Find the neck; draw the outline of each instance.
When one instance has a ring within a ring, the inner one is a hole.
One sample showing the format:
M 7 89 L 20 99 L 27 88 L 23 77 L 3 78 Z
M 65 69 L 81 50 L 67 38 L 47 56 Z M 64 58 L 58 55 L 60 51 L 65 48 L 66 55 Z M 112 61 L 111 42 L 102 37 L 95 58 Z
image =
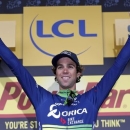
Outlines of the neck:
M 77 90 L 64 89 L 63 89 L 59 91 L 58 94 L 59 96 L 67 98 L 69 95 L 72 90 L 76 95 L 78 95 L 76 91 Z
M 74 87 L 67 87 L 69 88 L 59 86 L 59 89 L 62 90 L 67 90 L 76 91 L 76 85 L 72 86 Z

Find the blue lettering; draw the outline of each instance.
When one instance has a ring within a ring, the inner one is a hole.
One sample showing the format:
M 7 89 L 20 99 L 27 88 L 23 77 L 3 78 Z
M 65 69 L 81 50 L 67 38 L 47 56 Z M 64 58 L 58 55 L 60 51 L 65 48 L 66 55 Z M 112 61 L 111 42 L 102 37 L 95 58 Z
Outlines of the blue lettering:
M 58 36 L 59 37 L 66 38 L 73 37 L 74 35 L 74 33 L 67 34 L 63 34 L 63 33 L 59 31 L 59 27 L 63 24 L 69 23 L 70 24 L 74 24 L 73 20 L 59 20 L 61 21 L 57 21 L 57 22 L 53 24 L 51 30 L 52 28 L 52 33 L 54 34 L 45 34 L 44 31 L 44 25 L 43 21 L 37 21 L 37 36 L 39 37 L 46 38 L 50 38 L 54 37 L 54 35 Z M 97 34 L 95 33 L 87 33 L 85 24 L 85 20 L 79 20 L 79 35 L 83 37 L 97 37 Z
M 44 34 L 43 28 L 44 30 L 43 21 L 37 21 L 37 36 L 47 38 L 49 38 L 54 37 L 50 34 Z
M 85 37 L 96 37 L 97 35 L 98 34 L 94 34 L 86 33 L 85 31 L 86 27 L 85 26 L 85 20 L 79 20 L 79 32 L 80 36 Z
M 59 27 L 61 24 L 68 23 L 73 24 L 73 20 L 60 20 L 62 21 L 57 21 L 57 22 L 53 24 L 52 29 L 52 31 L 56 36 L 61 37 L 65 37 L 63 38 L 69 37 L 73 37 L 74 35 L 74 33 L 68 34 L 64 34 L 59 31 Z

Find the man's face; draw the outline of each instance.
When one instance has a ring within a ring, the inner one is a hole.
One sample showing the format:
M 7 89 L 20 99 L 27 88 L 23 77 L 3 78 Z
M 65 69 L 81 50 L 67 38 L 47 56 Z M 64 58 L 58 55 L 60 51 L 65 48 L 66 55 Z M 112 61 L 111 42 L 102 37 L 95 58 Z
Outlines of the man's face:
M 73 90 L 76 89 L 76 80 L 78 76 L 79 78 L 80 74 L 81 73 L 77 73 L 75 61 L 74 63 L 70 58 L 66 57 L 62 57 L 64 58 L 59 59 L 57 63 L 56 74 L 56 78 L 59 84 L 61 90 L 62 89 L 69 89 Z

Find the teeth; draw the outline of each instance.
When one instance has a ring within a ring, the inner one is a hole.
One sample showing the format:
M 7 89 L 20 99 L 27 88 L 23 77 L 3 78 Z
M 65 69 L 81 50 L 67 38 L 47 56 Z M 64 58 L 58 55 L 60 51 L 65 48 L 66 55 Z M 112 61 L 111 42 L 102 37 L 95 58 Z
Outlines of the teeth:
M 63 77 L 64 80 L 68 80 L 70 78 L 68 77 Z

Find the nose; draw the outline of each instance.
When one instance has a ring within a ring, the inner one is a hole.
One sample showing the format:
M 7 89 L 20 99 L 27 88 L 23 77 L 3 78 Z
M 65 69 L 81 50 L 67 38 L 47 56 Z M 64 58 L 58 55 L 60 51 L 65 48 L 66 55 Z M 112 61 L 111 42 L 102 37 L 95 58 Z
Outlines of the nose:
M 63 71 L 63 73 L 68 73 L 68 69 L 66 68 L 64 68 Z

